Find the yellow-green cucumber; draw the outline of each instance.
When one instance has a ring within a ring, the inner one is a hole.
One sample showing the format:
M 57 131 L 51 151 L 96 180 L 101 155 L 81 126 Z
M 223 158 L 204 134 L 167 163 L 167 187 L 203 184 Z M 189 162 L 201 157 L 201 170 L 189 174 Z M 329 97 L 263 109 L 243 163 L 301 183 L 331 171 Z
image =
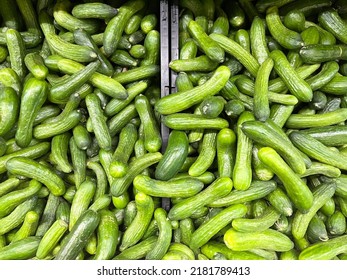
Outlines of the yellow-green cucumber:
M 246 251 L 254 249 L 261 249 L 272 250 L 278 252 L 283 252 L 288 251 L 294 248 L 294 244 L 289 237 L 284 234 L 272 229 L 267 229 L 263 231 L 259 232 L 239 232 L 232 228 L 230 228 L 224 235 L 224 241 L 227 247 L 235 251 Z
M 131 155 L 134 149 L 135 144 L 138 138 L 138 134 L 136 126 L 130 123 L 125 126 L 120 132 L 119 137 L 118 144 L 113 154 L 109 172 L 112 176 L 116 178 L 125 176 L 128 170 L 128 162 Z
M 279 178 L 282 182 L 285 188 L 288 195 L 291 199 L 296 207 L 302 211 L 307 211 L 312 205 L 313 201 L 313 197 L 312 193 L 308 187 L 304 182 L 287 164 L 280 156 L 275 150 L 269 147 L 264 147 L 259 150 L 258 155 L 260 160 L 270 168 Z

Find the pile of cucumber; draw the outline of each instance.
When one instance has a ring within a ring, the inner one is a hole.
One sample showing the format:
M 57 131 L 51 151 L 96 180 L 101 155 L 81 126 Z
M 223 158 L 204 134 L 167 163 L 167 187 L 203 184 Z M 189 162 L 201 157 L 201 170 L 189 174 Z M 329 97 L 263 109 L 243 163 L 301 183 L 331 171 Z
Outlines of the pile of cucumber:
M 79 1 L 61 0 L 0 0 L 0 259 L 73 260 L 126 260 L 135 259 L 158 260 L 262 260 L 347 259 L 347 75 L 347 4 L 342 0 L 237 0 L 181 0 L 168 3 L 179 7 L 178 32 L 179 36 L 178 57 L 170 62 L 169 67 L 177 76 L 170 87 L 177 89 L 162 98 L 160 72 L 169 70 L 160 67 L 160 55 L 172 51 L 160 44 L 160 1 L 130 0 Z M 164 135 L 164 127 L 169 128 L 169 135 Z

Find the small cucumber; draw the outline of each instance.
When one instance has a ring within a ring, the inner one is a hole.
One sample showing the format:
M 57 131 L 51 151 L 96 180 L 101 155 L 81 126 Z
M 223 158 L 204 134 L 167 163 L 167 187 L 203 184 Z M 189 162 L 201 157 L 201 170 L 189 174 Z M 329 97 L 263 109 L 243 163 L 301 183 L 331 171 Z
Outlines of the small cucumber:
M 181 131 L 174 130 L 169 133 L 168 143 L 162 158 L 156 167 L 155 172 L 155 178 L 159 180 L 168 180 L 174 177 L 178 173 L 187 157 L 188 153 L 188 146 L 189 148 L 188 138 L 185 132 Z
M 175 178 L 171 180 L 167 181 L 161 181 L 153 179 L 145 175 L 140 175 L 135 176 L 133 183 L 135 188 L 139 191 L 151 196 L 156 197 L 179 197 L 183 198 L 192 196 L 196 194 L 203 189 L 204 185 L 201 181 L 192 177 L 190 178 Z
M 227 246 L 231 249 L 237 251 L 245 251 L 253 249 L 261 249 L 272 250 L 278 252 L 284 252 L 293 249 L 294 243 L 284 234 L 279 232 L 272 229 L 267 229 L 263 231 L 259 232 L 239 232 L 232 228 L 224 234 L 224 241 Z
M 307 230 L 309 224 L 312 218 L 323 205 L 334 195 L 336 186 L 334 182 L 329 183 L 324 183 L 317 187 L 313 192 L 313 200 L 311 208 L 307 211 L 303 213 L 299 211 L 296 212 L 292 223 L 292 233 L 294 238 L 298 239 L 303 238 Z
M 233 185 L 231 179 L 226 177 L 222 177 L 217 179 L 209 186 L 194 196 L 183 200 L 173 206 L 170 210 L 168 214 L 169 219 L 174 220 L 179 220 L 190 217 L 193 213 L 195 209 L 199 208 L 199 207 L 207 205 L 220 198 L 228 194 L 231 190 Z
M 158 101 L 155 105 L 155 110 L 161 114 L 165 115 L 179 112 L 189 108 L 194 105 L 202 102 L 206 97 L 211 96 L 216 94 L 223 88 L 230 76 L 230 71 L 228 67 L 224 66 L 221 66 L 216 69 L 211 77 L 207 82 L 202 85 L 198 86 L 186 91 L 174 93 L 164 97 Z
M 263 162 L 279 177 L 283 184 L 286 190 L 288 195 L 291 199 L 296 207 L 302 211 L 308 210 L 312 205 L 313 201 L 313 197 L 312 193 L 308 187 L 304 182 L 287 164 L 278 154 L 275 150 L 269 147 L 262 147 L 258 153 L 259 159 Z
M 149 196 L 145 194 L 140 192 L 135 195 L 135 200 L 137 211 L 136 215 L 130 225 L 128 226 L 123 235 L 120 247 L 120 251 L 123 251 L 130 247 L 134 245 L 141 239 L 145 232 L 153 216 L 154 210 L 154 204 L 153 199 Z
M 65 184 L 61 178 L 57 175 L 50 169 L 44 165 L 41 164 L 31 159 L 23 157 L 16 157 L 7 161 L 6 166 L 7 170 L 13 174 L 18 175 L 25 176 L 29 178 L 32 178 L 44 184 L 54 195 L 59 196 L 63 195 L 65 192 Z
M 59 251 L 55 257 L 55 260 L 75 260 L 80 253 L 86 245 L 89 239 L 97 227 L 99 223 L 100 219 L 100 214 L 92 210 L 86 210 L 82 215 L 77 221 L 74 226 L 65 238 L 61 245 L 61 247 Z

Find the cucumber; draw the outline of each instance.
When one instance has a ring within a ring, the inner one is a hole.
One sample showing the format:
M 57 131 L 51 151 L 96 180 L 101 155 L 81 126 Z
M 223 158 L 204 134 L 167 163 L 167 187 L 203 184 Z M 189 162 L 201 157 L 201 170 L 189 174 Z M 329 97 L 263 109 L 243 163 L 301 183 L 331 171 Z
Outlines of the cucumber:
M 279 50 L 275 50 L 270 53 L 270 57 L 274 60 L 274 68 L 277 74 L 281 77 L 283 81 L 286 85 L 291 93 L 295 96 L 301 101 L 308 102 L 312 100 L 313 93 L 308 83 L 303 80 L 293 68 L 289 63 L 283 52 Z
M 284 252 L 293 249 L 294 243 L 284 234 L 279 232 L 272 229 L 267 229 L 263 231 L 259 232 L 239 232 L 232 228 L 224 234 L 224 241 L 227 247 L 235 251 L 245 251 L 253 249 L 261 249 L 272 250 L 278 252 Z
M 234 185 L 236 190 L 247 190 L 250 186 L 252 179 L 251 161 L 252 159 L 252 149 L 253 143 L 251 139 L 243 132 L 241 127 L 245 122 L 254 120 L 254 114 L 248 111 L 244 111 L 238 119 L 237 124 L 237 141 L 235 162 L 233 172 L 233 177 Z
M 104 49 L 106 56 L 112 55 L 117 48 L 118 45 L 123 32 L 128 21 L 131 17 L 133 15 L 137 12 L 141 10 L 145 5 L 145 1 L 141 0 L 130 0 L 125 3 L 118 9 L 118 13 L 109 21 L 106 27 L 103 37 L 103 41 Z
M 161 160 L 159 162 L 155 170 L 155 178 L 159 180 L 168 180 L 174 177 L 179 171 L 188 155 L 188 146 L 189 148 L 188 138 L 185 132 L 181 131 L 174 130 L 170 132 L 166 149 Z
M 221 130 L 217 133 L 216 146 L 217 158 L 218 168 L 218 173 L 220 177 L 228 177 L 232 178 L 233 174 L 233 171 L 235 156 L 236 136 L 232 129 L 225 128 Z
M 253 219 L 243 218 L 242 217 L 234 219 L 232 222 L 232 227 L 236 230 L 242 232 L 256 232 L 263 231 L 270 228 L 279 219 L 280 215 L 280 214 L 276 209 L 271 206 L 269 206 L 264 212 L 261 216 L 258 217 Z
M 158 162 L 159 162 L 162 157 L 162 155 L 159 151 L 155 153 L 149 153 L 145 154 L 142 156 L 137 158 L 132 162 L 129 165 L 129 170 L 127 174 L 123 177 L 114 179 L 110 187 L 111 193 L 114 196 L 119 196 L 123 194 L 129 187 L 132 183 L 135 177 L 141 173 L 144 169 Z
M 127 249 L 116 255 L 113 259 L 114 260 L 135 260 L 144 258 L 148 252 L 149 252 L 153 249 L 157 242 L 158 237 L 156 236 L 150 236 L 137 244 Z
M 226 226 L 232 221 L 234 221 L 239 218 L 243 217 L 246 213 L 247 209 L 244 205 L 240 204 L 236 204 L 224 209 L 216 215 L 208 220 L 208 221 L 204 223 L 193 232 L 189 245 L 192 250 L 196 250 L 204 245 L 216 234 Z
M 308 210 L 312 205 L 313 201 L 313 197 L 312 193 L 308 187 L 304 182 L 285 162 L 278 154 L 275 150 L 269 147 L 264 147 L 259 150 L 258 155 L 260 160 L 268 166 L 279 178 L 282 182 L 286 190 L 288 195 L 291 199 L 293 203 L 296 207 L 302 211 Z
M 205 255 L 210 259 L 212 259 L 216 254 L 221 253 L 229 260 L 262 260 L 266 259 L 250 251 L 235 251 L 228 248 L 225 244 L 219 242 L 213 241 L 211 241 L 201 247 L 201 252 Z
M 287 28 L 282 22 L 279 15 L 278 8 L 274 6 L 267 9 L 266 16 L 266 22 L 270 33 L 273 37 L 279 44 L 285 48 L 290 50 L 295 49 L 302 47 L 304 43 L 303 42 L 301 37 L 299 33 L 293 30 Z
M 131 155 L 134 149 L 135 144 L 138 138 L 138 134 L 137 129 L 134 125 L 130 123 L 125 126 L 121 131 L 119 135 L 119 139 L 117 147 L 112 156 L 112 161 L 110 164 L 109 171 L 112 177 L 123 177 L 128 170 L 128 162 Z
M 39 245 L 36 252 L 36 257 L 39 259 L 43 259 L 49 255 L 56 245 L 57 245 L 64 234 L 68 229 L 68 225 L 65 221 L 58 219 L 53 224 L 48 230 L 45 234 L 40 241 Z
M 65 184 L 62 179 L 51 170 L 47 167 L 31 159 L 23 157 L 16 157 L 12 158 L 6 162 L 6 166 L 7 170 L 13 174 L 18 175 L 25 176 L 36 180 L 44 184 L 54 195 L 59 196 L 63 195 L 65 192 Z
M 98 241 L 97 245 L 96 252 L 93 259 L 96 260 L 104 260 L 111 259 L 115 255 L 117 244 L 118 246 L 119 226 L 117 220 L 113 213 L 107 209 L 100 211 L 100 220 L 99 224 L 97 228 L 97 237 Z
M 212 39 L 207 35 L 203 29 L 196 21 L 192 20 L 188 23 L 188 31 L 192 37 L 193 38 L 195 39 L 197 43 L 208 57 L 213 61 L 220 63 L 224 62 L 224 50 Z
M 39 110 L 42 106 L 46 100 L 48 92 L 48 83 L 44 81 L 39 80 L 35 78 L 30 78 L 24 85 L 24 86 L 21 98 L 21 103 L 19 113 L 18 126 L 15 137 L 18 144 L 22 147 L 27 147 L 32 139 L 33 131 L 33 124 L 34 120 L 37 115 Z
M 264 121 L 268 119 L 270 115 L 270 107 L 268 97 L 268 83 L 269 79 L 274 63 L 271 58 L 267 58 L 261 65 L 259 69 L 255 80 L 254 89 L 254 115 L 256 119 L 260 121 Z
M 275 181 L 272 180 L 268 181 L 259 181 L 253 180 L 250 186 L 247 190 L 233 190 L 227 195 L 208 204 L 208 206 L 213 207 L 219 207 L 228 206 L 234 204 L 248 202 L 264 197 L 270 193 L 275 190 L 277 185 Z
M 120 246 L 120 251 L 123 251 L 130 247 L 134 245 L 141 239 L 145 232 L 152 218 L 154 210 L 154 206 L 153 199 L 149 196 L 141 192 L 136 194 L 135 200 L 137 211 L 136 215 L 131 223 L 124 232 Z
M 320 162 L 334 166 L 341 169 L 346 170 L 347 166 L 345 166 L 345 156 L 337 151 L 329 149 L 329 148 L 317 140 L 307 134 L 299 132 L 292 132 L 289 137 L 295 146 L 303 152 L 312 158 L 316 159 Z
M 254 141 L 264 146 L 270 147 L 274 149 L 282 156 L 295 172 L 299 174 L 303 174 L 306 170 L 305 163 L 298 149 L 291 142 L 286 134 L 274 123 L 270 119 L 265 122 L 255 121 L 249 121 L 245 122 L 240 126 L 244 134 Z
M 345 44 L 347 44 L 347 38 L 346 34 L 347 30 L 347 25 L 340 16 L 337 11 L 332 9 L 328 9 L 328 10 L 321 12 L 318 17 L 318 21 L 322 27 L 331 33 L 338 39 Z
M 96 137 L 99 144 L 102 149 L 109 150 L 111 149 L 111 137 L 110 132 L 105 119 L 103 116 L 103 109 L 102 111 L 100 100 L 96 94 L 89 94 L 86 98 L 86 104 L 91 120 L 95 136 Z
M 117 15 L 118 11 L 117 9 L 109 5 L 102 3 L 94 2 L 96 3 L 88 3 L 80 4 L 76 5 L 73 7 L 71 12 L 73 16 L 80 19 L 89 18 L 105 19 L 106 20 L 112 18 L 116 15 Z
M 2 136 L 9 132 L 14 125 L 18 118 L 18 116 L 20 105 L 20 101 L 18 96 L 14 89 L 11 87 L 5 87 L 1 89 L 0 90 L 0 136 Z
M 181 201 L 173 206 L 170 210 L 168 214 L 169 219 L 174 220 L 179 220 L 184 219 L 189 217 L 193 214 L 194 210 L 202 206 L 208 205 L 218 198 L 220 198 L 228 194 L 231 190 L 233 185 L 231 179 L 226 177 L 222 177 L 217 179 L 209 186 L 205 189 L 194 196 Z
M 323 205 L 334 195 L 336 186 L 334 182 L 324 183 L 317 187 L 313 192 L 313 200 L 311 208 L 307 211 L 303 213 L 299 211 L 296 212 L 292 223 L 292 233 L 294 238 L 298 239 L 303 238 L 307 230 L 309 224 L 312 218 Z
M 216 155 L 216 138 L 217 134 L 216 131 L 210 130 L 209 130 L 204 133 L 203 139 L 201 143 L 201 149 L 199 154 L 196 160 L 190 167 L 188 171 L 188 174 L 193 177 L 202 175 L 212 164 Z
M 230 71 L 228 67 L 224 66 L 221 66 L 216 69 L 211 77 L 207 82 L 202 85 L 193 88 L 189 90 L 175 93 L 166 96 L 159 100 L 155 105 L 155 110 L 161 114 L 166 115 L 176 113 L 184 110 L 190 108 L 190 107 L 203 101 L 206 97 L 211 96 L 216 94 L 223 88 L 230 76 Z
M 220 118 L 208 118 L 201 115 L 192 114 L 186 113 L 177 113 L 169 115 L 162 117 L 162 122 L 168 127 L 174 130 L 182 130 L 205 129 L 214 129 L 218 130 L 229 127 L 228 121 L 224 119 Z
M 0 231 L 1 235 L 3 235 L 9 232 L 22 224 L 24 220 L 26 215 L 28 212 L 33 210 L 37 204 L 38 200 L 38 196 L 33 196 L 20 204 L 8 215 L 0 219 Z
M 43 186 L 39 182 L 35 180 L 31 180 L 29 184 L 26 188 L 8 193 L 0 197 L 0 218 L 1 218 L 11 213 L 12 210 L 20 204 L 30 198 L 36 195 L 41 188 Z
M 153 110 L 149 102 L 147 97 L 143 95 L 140 95 L 135 98 L 135 107 L 138 113 L 143 126 L 144 136 L 144 144 L 147 151 L 153 153 L 159 151 L 162 145 L 162 140 L 160 136 L 159 127 L 155 118 Z
M 346 242 L 347 236 L 346 234 L 341 236 L 333 238 L 327 241 L 322 242 L 318 242 L 304 249 L 299 255 L 299 260 L 330 260 L 334 258 L 336 256 L 346 251 Z
M 171 243 L 172 233 L 172 228 L 171 223 L 167 218 L 167 214 L 165 210 L 161 208 L 157 208 L 154 212 L 154 218 L 158 226 L 159 231 L 157 243 L 156 244 L 151 251 L 146 254 L 146 260 L 149 260 L 162 259 L 166 253 L 169 249 Z
M 91 180 L 87 179 L 81 183 L 78 188 L 76 192 L 72 201 L 71 206 L 69 222 L 69 231 L 72 231 L 71 230 L 79 218 L 88 208 L 93 197 L 95 193 L 96 188 L 96 184 Z
M 158 197 L 181 197 L 183 198 L 192 196 L 196 194 L 203 189 L 204 185 L 201 181 L 192 177 L 190 178 L 175 178 L 171 180 L 167 181 L 161 181 L 152 179 L 145 175 L 140 175 L 135 176 L 133 183 L 135 188 L 139 191 L 151 196 Z
M 66 237 L 65 237 L 60 249 L 55 257 L 55 260 L 73 260 L 77 258 L 77 257 L 86 245 L 89 239 L 97 227 L 99 223 L 100 219 L 100 214 L 92 210 L 87 210 L 82 214 Z
M 29 237 L 16 241 L 4 247 L 0 248 L 0 259 L 3 260 L 25 260 L 30 259 L 34 257 L 38 248 L 41 238 L 39 237 L 33 236 L 29 236 Z

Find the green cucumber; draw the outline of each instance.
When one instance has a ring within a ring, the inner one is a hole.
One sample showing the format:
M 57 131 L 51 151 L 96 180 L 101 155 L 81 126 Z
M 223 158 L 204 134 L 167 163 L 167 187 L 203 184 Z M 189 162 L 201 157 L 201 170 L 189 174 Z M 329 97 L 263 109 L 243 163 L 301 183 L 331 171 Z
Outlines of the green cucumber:
M 99 223 L 100 219 L 100 214 L 92 210 L 87 210 L 82 214 L 66 237 L 65 237 L 60 249 L 55 257 L 55 260 L 75 260 L 80 253 L 86 245 L 89 239 L 97 227 Z
M 214 95 L 218 93 L 218 91 L 222 89 L 230 76 L 230 71 L 228 67 L 224 66 L 221 66 L 216 69 L 211 77 L 207 82 L 202 85 L 193 88 L 189 90 L 175 93 L 162 98 L 155 105 L 155 110 L 161 114 L 165 115 L 179 112 L 189 108 L 194 105 L 199 103 L 203 101 L 206 97 Z
M 312 218 L 323 205 L 334 195 L 336 186 L 334 182 L 324 183 L 318 186 L 313 192 L 313 199 L 312 206 L 307 211 L 303 213 L 299 211 L 296 212 L 292 223 L 292 233 L 294 238 L 298 239 L 303 238 L 307 230 L 309 224 Z
M 167 181 L 161 181 L 153 179 L 145 175 L 140 175 L 135 176 L 133 183 L 135 188 L 139 191 L 151 196 L 156 197 L 179 197 L 183 198 L 192 196 L 196 194 L 203 189 L 204 185 L 201 181 L 193 177 L 187 178 L 175 178 L 171 180 Z
M 282 182 L 286 190 L 288 195 L 291 199 L 296 207 L 302 211 L 308 210 L 312 205 L 313 201 L 313 197 L 312 193 L 308 187 L 304 182 L 286 163 L 279 155 L 275 150 L 269 147 L 264 147 L 259 150 L 258 155 L 260 160 L 270 168 L 279 178 Z
M 168 143 L 162 158 L 156 167 L 155 172 L 155 178 L 159 180 L 168 180 L 174 177 L 178 173 L 187 157 L 188 153 L 188 147 L 189 145 L 187 136 L 185 132 L 181 131 L 174 130 L 169 134 Z
M 65 192 L 65 184 L 62 179 L 51 170 L 47 167 L 31 159 L 23 157 L 16 157 L 11 159 L 6 162 L 6 166 L 7 170 L 13 174 L 18 175 L 25 176 L 36 180 L 44 184 L 54 195 L 59 196 L 63 195 Z
M 267 229 L 263 231 L 259 232 L 239 232 L 232 228 L 224 234 L 224 241 L 227 246 L 231 249 L 237 251 L 245 251 L 253 249 L 262 249 L 271 250 L 279 252 L 284 252 L 293 249 L 294 243 L 284 234 L 279 232 L 272 229 Z
M 183 200 L 173 206 L 170 210 L 168 214 L 169 219 L 174 220 L 179 220 L 184 219 L 189 217 L 193 214 L 194 210 L 200 207 L 207 205 L 220 198 L 227 195 L 231 190 L 233 185 L 231 179 L 226 177 L 221 177 L 216 179 L 213 183 L 202 191 L 195 195 L 189 198 Z

